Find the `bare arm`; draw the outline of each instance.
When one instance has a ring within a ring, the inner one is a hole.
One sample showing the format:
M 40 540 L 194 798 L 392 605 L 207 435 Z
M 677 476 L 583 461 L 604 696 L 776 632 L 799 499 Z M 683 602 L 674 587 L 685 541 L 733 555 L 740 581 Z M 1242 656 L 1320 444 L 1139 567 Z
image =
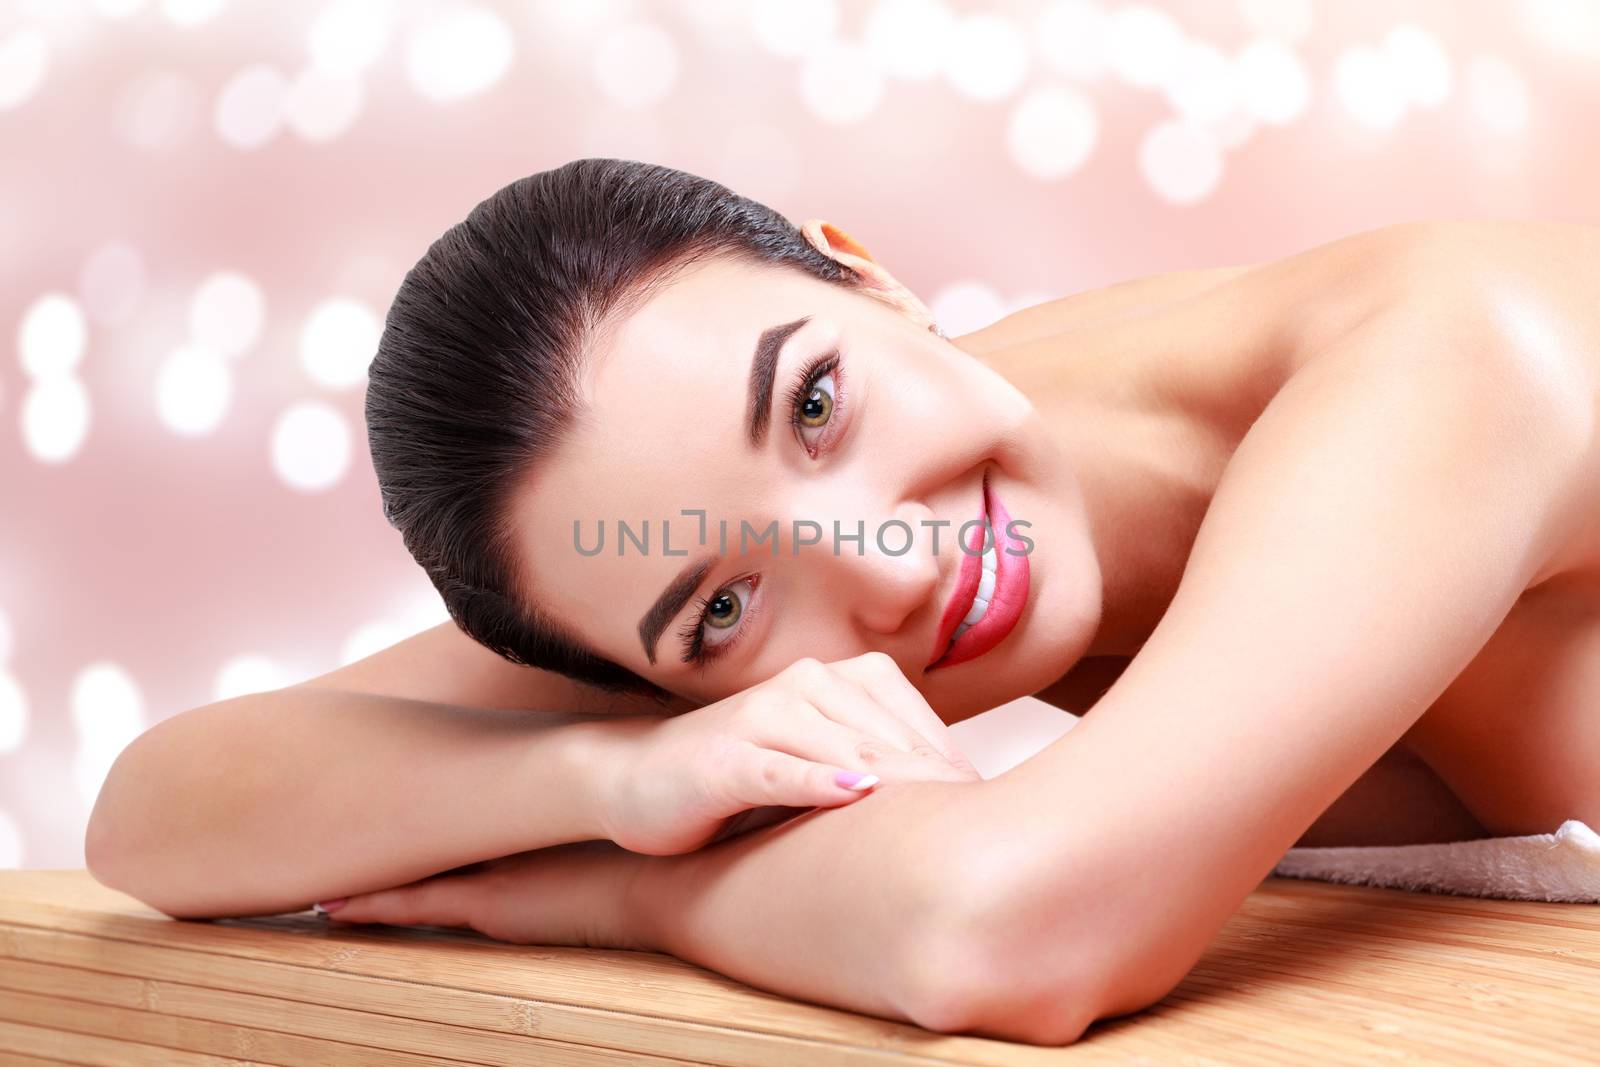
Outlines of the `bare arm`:
M 1580 517 L 1585 453 L 1593 436 L 1592 383 L 1546 352 L 1531 360 L 1480 320 L 1452 335 L 1430 313 L 1450 308 L 1401 312 L 1364 327 L 1288 386 L 1248 436 L 1216 497 L 1170 611 L 1126 671 L 1076 728 L 1005 775 L 973 785 L 919 784 L 638 870 L 629 888 L 645 942 L 764 988 L 951 1030 L 1050 1044 L 1073 1042 L 1094 1019 L 1131 1012 L 1159 1000 L 1186 975 L 1222 924 L 1323 810 L 1398 740 L 1480 648 Z
M 606 714 L 489 710 L 309 685 L 229 699 L 168 718 L 138 737 L 114 762 L 95 805 L 86 837 L 87 860 L 95 878 L 176 917 L 194 918 L 276 913 L 304 909 L 313 902 L 392 885 L 462 865 L 527 849 L 602 837 L 587 767 L 603 757 L 607 733 L 628 724 Z
M 1469 318 L 1484 294 L 1453 292 L 1419 318 L 1385 319 L 1347 337 L 1343 349 L 1291 383 L 1252 429 L 1216 496 L 1171 610 L 1128 669 L 1079 726 L 1031 759 L 988 783 L 912 783 L 677 857 L 639 857 L 613 851 L 525 856 L 488 877 L 448 878 L 384 895 L 360 921 L 472 923 L 491 935 L 521 942 L 660 949 L 773 992 L 946 1029 L 1056 1045 L 1075 1040 L 1093 1020 L 1150 1005 L 1180 981 L 1227 917 L 1324 809 L 1401 736 L 1484 642 L 1580 515 L 1584 449 L 1593 448 L 1595 384 L 1547 351 L 1530 361 L 1488 322 Z

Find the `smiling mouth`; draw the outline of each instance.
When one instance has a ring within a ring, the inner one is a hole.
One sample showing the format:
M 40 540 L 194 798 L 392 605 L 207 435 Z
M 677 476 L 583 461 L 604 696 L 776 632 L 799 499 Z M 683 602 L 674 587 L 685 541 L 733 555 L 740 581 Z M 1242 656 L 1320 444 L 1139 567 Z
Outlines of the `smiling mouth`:
M 985 536 L 983 550 L 979 558 L 981 567 L 980 579 L 969 610 L 952 634 L 951 643 L 981 620 L 987 613 L 994 593 L 998 556 L 992 529 L 986 525 L 983 532 Z
M 1022 550 L 1022 541 L 1006 532 L 1011 518 L 995 491 L 991 488 L 987 471 L 983 479 L 983 506 L 976 520 L 982 525 L 968 534 L 954 590 L 940 622 L 936 652 L 924 671 L 950 666 L 982 655 L 1002 641 L 1017 624 L 1027 599 L 1030 576 L 1027 556 Z M 977 550 L 979 536 L 983 537 L 981 552 Z

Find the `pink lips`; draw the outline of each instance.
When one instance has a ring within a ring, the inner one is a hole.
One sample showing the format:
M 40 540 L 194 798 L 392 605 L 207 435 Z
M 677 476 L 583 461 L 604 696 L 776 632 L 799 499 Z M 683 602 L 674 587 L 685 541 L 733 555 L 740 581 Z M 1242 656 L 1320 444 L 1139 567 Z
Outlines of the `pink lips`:
M 950 637 L 971 608 L 981 577 L 981 553 L 985 531 L 981 525 L 969 528 L 956 583 L 951 599 L 942 616 L 931 661 L 925 670 L 954 665 L 974 658 L 993 648 L 1015 627 L 1026 602 L 1029 584 L 1029 562 L 1023 541 L 1008 532 L 1011 516 L 989 484 L 987 473 L 983 479 L 984 507 L 975 518 L 981 523 L 987 514 L 993 527 L 997 547 L 995 585 L 989 606 L 980 620 L 968 629 L 951 645 Z

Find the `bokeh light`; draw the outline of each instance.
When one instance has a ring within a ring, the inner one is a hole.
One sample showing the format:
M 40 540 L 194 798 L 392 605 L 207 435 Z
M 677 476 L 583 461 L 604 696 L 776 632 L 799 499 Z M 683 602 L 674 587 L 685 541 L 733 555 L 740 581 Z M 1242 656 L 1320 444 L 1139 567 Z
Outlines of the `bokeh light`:
M 72 459 L 84 445 L 90 425 L 90 401 L 87 389 L 83 382 L 71 376 L 45 378 L 28 389 L 24 398 L 22 413 L 22 437 L 27 451 L 42 464 L 60 464 Z
M 227 356 L 238 356 L 252 348 L 260 336 L 265 320 L 265 299 L 259 284 L 238 271 L 222 270 L 208 275 L 196 289 L 189 305 L 189 335 L 196 344 L 212 352 Z
M 318 401 L 302 401 L 293 405 L 280 416 L 273 428 L 270 447 L 272 467 L 282 482 L 290 488 L 305 492 L 321 492 L 334 486 L 345 474 L 350 461 L 351 433 L 345 418 L 331 405 Z
M 232 374 L 224 359 L 208 349 L 187 344 L 169 354 L 159 369 L 156 382 L 156 406 L 162 423 L 173 432 L 185 436 L 201 436 L 217 430 L 226 414 L 234 392 Z
M 344 389 L 361 383 L 366 377 L 367 369 L 376 350 L 382 326 L 375 311 L 360 301 L 340 296 L 324 301 L 313 310 L 302 331 L 299 351 L 302 366 L 311 378 L 319 384 L 332 389 Z
M 442 605 L 382 512 L 363 421 L 363 386 L 396 287 L 429 244 L 503 183 L 584 155 L 651 160 L 711 177 L 795 220 L 827 217 L 859 237 L 956 337 L 1060 296 L 1166 270 L 1275 260 L 1352 233 L 1421 217 L 1595 218 L 1600 153 L 1590 128 L 1600 111 L 1600 4 L 1585 0 L 1461 4 L 1450 0 L 1046 0 L 999 4 L 946 0 L 322 0 L 302 5 L 193 0 L 24 0 L 0 16 L 0 113 L 9 151 L 0 200 L 0 323 L 8 339 L 0 373 L 0 797 L 0 855 L 54 868 L 82 865 L 82 825 L 68 825 L 122 744 L 149 723 L 225 697 L 309 678 L 444 621 Z M 74 727 L 70 691 L 85 678 L 86 706 L 109 694 L 110 719 Z
M 49 64 L 49 44 L 43 32 L 31 27 L 24 27 L 0 36 L 0 111 L 16 108 L 27 102 L 39 89 L 44 80 Z
M 124 748 L 146 728 L 144 699 L 135 681 L 125 668 L 111 661 L 98 661 L 80 670 L 72 682 L 69 705 L 78 744 L 74 766 L 74 778 L 79 798 L 86 808 L 91 806 L 112 764 Z
M 1185 120 L 1166 120 L 1154 127 L 1141 142 L 1139 156 L 1140 171 L 1152 190 L 1162 199 L 1175 204 L 1191 204 L 1203 199 L 1217 188 L 1224 167 L 1221 147 L 1211 133 L 1203 127 Z
M 407 41 L 406 70 L 413 87 L 425 98 L 438 103 L 452 103 L 480 94 L 499 82 L 510 68 L 514 50 L 511 28 L 498 13 L 483 7 L 464 5 L 440 10 L 430 15 L 412 30 Z
M 1007 143 L 1012 157 L 1023 172 L 1042 180 L 1058 179 L 1075 171 L 1088 159 L 1097 141 L 1099 122 L 1093 105 L 1087 96 L 1072 87 L 1059 85 L 1035 90 L 1022 99 L 1012 116 L 1007 133 Z
M 18 335 L 18 347 L 23 371 L 33 379 L 48 379 L 68 374 L 76 370 L 82 361 L 87 344 L 87 323 L 81 307 L 68 295 L 61 293 L 47 293 L 36 299 L 25 312 Z

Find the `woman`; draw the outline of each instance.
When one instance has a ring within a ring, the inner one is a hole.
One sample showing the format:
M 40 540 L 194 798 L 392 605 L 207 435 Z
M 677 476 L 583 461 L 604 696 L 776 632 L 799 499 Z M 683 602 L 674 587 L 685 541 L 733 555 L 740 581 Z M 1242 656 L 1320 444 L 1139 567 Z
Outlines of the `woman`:
M 1273 264 L 1159 276 L 1030 308 L 959 340 L 941 337 L 924 305 L 837 227 L 789 222 L 707 180 L 627 160 L 581 160 L 503 188 L 433 246 L 401 285 L 371 372 L 367 419 L 386 512 L 478 651 L 433 638 L 297 686 L 299 699 L 359 692 L 462 705 L 676 711 L 684 723 L 782 678 L 820 707 L 844 679 L 906 710 L 906 685 L 946 724 L 1028 693 L 1088 716 L 1048 749 L 993 781 L 933 774 L 693 851 L 574 847 L 532 850 L 346 902 L 338 919 L 473 926 L 505 940 L 657 948 L 785 994 L 949 1029 L 1059 1045 L 1095 1019 L 1148 1006 L 1179 982 L 1223 922 L 1292 844 L 1430 840 L 1549 831 L 1565 817 L 1600 822 L 1600 315 L 1600 234 L 1589 228 L 1498 223 L 1400 226 L 1350 238 Z M 448 856 L 459 864 L 509 854 L 512 838 L 480 836 Z M 991 556 L 959 528 L 975 518 L 994 525 Z M 584 704 L 550 677 L 613 695 Z M 439 674 L 469 661 L 484 669 L 478 681 Z

